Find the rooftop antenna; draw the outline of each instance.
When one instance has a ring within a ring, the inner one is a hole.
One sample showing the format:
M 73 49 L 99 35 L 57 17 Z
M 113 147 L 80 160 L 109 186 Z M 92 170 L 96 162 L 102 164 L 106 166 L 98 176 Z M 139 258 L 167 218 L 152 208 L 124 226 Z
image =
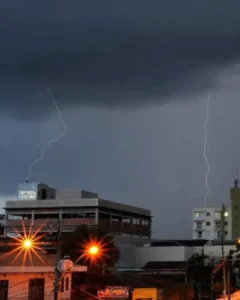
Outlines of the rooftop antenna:
M 239 184 L 239 178 L 238 180 L 239 175 L 239 171 L 237 169 L 236 171 L 236 177 L 234 181 L 234 187 L 237 188 L 238 188 Z

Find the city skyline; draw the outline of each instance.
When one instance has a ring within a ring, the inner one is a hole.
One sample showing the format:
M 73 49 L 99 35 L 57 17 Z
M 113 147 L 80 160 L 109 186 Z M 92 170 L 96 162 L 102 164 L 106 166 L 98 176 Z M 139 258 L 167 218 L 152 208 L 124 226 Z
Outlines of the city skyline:
M 191 217 L 193 207 L 202 207 L 204 202 L 206 165 L 203 154 L 207 96 L 211 95 L 207 153 L 211 171 L 209 178 L 210 192 L 206 205 L 213 206 L 229 203 L 229 191 L 240 165 L 239 155 L 240 145 L 238 140 L 240 101 L 239 35 L 240 31 L 238 14 L 240 3 L 227 3 L 218 0 L 217 6 L 208 2 L 195 3 L 185 0 L 180 3 L 162 4 L 158 1 L 153 1 L 147 6 L 140 1 L 123 2 L 112 4 L 108 1 L 81 4 L 77 1 L 66 3 L 51 1 L 42 1 L 33 6 L 27 2 L 15 2 L 15 9 L 8 3 L 0 3 L 0 36 L 2 43 L 0 51 L 0 118 L 2 147 L 0 153 L 2 159 L 0 187 L 1 198 L 12 197 L 19 183 L 24 181 L 34 160 L 39 157 L 44 146 L 62 133 L 61 121 L 47 91 L 50 88 L 58 104 L 67 128 L 67 134 L 47 150 L 43 161 L 34 166 L 32 179 L 59 188 L 87 189 L 98 193 L 104 198 L 152 209 L 153 215 L 153 234 L 163 238 L 182 238 L 191 237 Z

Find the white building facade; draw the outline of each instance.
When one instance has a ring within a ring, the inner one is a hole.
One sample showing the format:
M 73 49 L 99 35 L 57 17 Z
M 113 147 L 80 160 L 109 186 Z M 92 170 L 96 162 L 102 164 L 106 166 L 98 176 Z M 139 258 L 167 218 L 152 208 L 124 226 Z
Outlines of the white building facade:
M 192 238 L 195 239 L 218 240 L 222 239 L 221 238 L 221 215 L 222 207 L 208 207 L 206 208 L 196 208 L 193 210 L 192 223 Z M 232 240 L 232 210 L 230 206 L 226 206 L 224 210 L 224 240 Z
M 204 246 L 185 246 L 181 245 L 177 246 L 168 246 L 150 247 L 152 246 L 144 247 L 137 247 L 136 249 L 135 264 L 135 268 L 139 269 L 144 267 L 148 262 L 175 262 L 188 261 L 191 256 L 196 253 L 201 254 L 203 253 L 208 256 L 216 262 L 220 261 L 222 258 L 222 247 L 219 242 L 219 245 L 212 245 L 211 242 L 207 242 Z M 224 245 L 223 248 L 226 256 L 230 250 L 235 250 L 236 248 L 235 244 L 230 245 Z

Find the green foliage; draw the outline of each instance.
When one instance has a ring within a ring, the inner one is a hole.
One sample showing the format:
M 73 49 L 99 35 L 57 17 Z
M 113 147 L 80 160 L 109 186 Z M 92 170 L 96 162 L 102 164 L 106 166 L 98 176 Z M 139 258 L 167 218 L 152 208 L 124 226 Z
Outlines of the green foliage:
M 119 258 L 119 251 L 115 244 L 113 237 L 105 232 L 100 231 L 97 227 L 91 226 L 93 227 L 83 225 L 78 227 L 77 227 L 76 231 L 72 232 L 63 233 L 61 243 L 61 256 L 69 256 L 74 262 L 79 259 L 78 264 L 86 264 L 90 265 L 94 262 L 94 265 L 105 265 L 108 267 L 112 267 L 118 262 Z M 100 253 L 93 259 L 84 255 L 87 248 L 90 244 L 99 245 L 100 249 Z M 78 258 L 82 255 L 81 259 Z
M 205 264 L 205 260 L 210 258 L 208 257 L 210 256 L 208 256 L 203 253 L 199 254 L 200 253 L 195 253 L 189 258 L 188 263 L 189 265 L 193 264 L 194 265 L 203 266 Z
M 196 282 L 209 282 L 211 273 L 213 268 L 214 267 L 210 264 L 208 263 L 207 265 L 206 260 L 210 258 L 209 257 L 203 253 L 199 254 L 200 253 L 195 253 L 189 258 L 188 263 L 188 271 L 187 269 L 188 275 L 188 280 Z

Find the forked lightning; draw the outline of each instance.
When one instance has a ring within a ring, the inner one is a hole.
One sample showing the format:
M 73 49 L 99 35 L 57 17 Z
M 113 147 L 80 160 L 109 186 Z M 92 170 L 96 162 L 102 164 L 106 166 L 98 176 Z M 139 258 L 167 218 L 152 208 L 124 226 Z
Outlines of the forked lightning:
M 206 119 L 204 123 L 204 142 L 203 155 L 205 160 L 206 168 L 207 166 L 207 171 L 205 175 L 205 178 L 206 192 L 204 196 L 204 207 L 206 207 L 207 198 L 210 192 L 209 182 L 208 181 L 208 177 L 210 173 L 210 165 L 208 161 L 207 151 L 208 141 L 208 125 L 210 114 L 210 109 L 209 107 L 211 98 L 209 93 L 206 106 Z
M 42 149 L 40 157 L 35 160 L 31 165 L 29 169 L 29 173 L 27 179 L 26 177 L 26 181 L 30 181 L 32 177 L 32 174 L 34 166 L 39 162 L 43 160 L 45 151 L 54 143 L 56 143 L 63 137 L 64 137 L 67 132 L 67 128 L 62 116 L 62 114 L 56 101 L 50 89 L 47 90 L 50 95 L 54 105 L 56 109 L 62 124 L 63 130 L 61 134 L 56 138 L 49 141 L 47 145 Z

